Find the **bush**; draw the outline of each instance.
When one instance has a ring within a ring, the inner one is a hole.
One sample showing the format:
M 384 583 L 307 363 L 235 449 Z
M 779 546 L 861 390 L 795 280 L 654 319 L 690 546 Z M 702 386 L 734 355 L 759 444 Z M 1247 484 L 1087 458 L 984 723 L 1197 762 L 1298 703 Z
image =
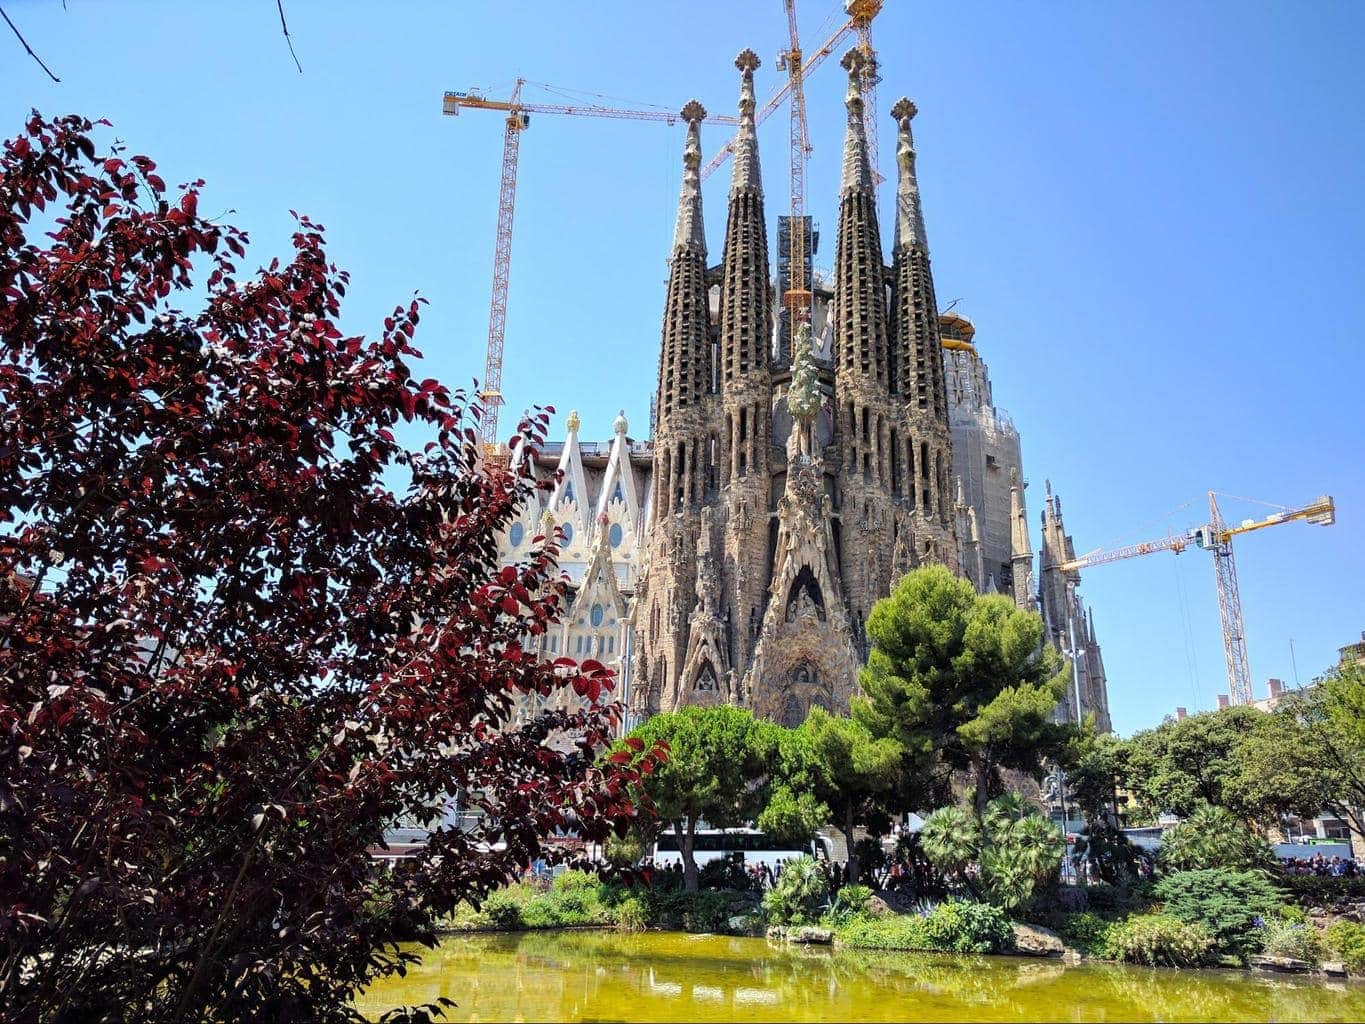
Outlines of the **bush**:
M 1186 871 L 1223 868 L 1232 871 L 1269 870 L 1277 868 L 1278 862 L 1270 845 L 1232 813 L 1221 807 L 1205 805 L 1196 810 L 1191 816 L 1164 835 L 1156 858 L 1163 871 Z
M 1068 915 L 1059 922 L 1056 930 L 1067 946 L 1078 950 L 1088 956 L 1101 959 L 1116 959 L 1117 955 L 1112 944 L 1112 934 L 1117 925 L 1092 911 Z
M 924 917 L 893 914 L 876 915 L 864 912 L 852 916 L 835 928 L 839 944 L 853 948 L 897 950 L 927 950 L 931 948 Z
M 1342 903 L 1356 903 L 1365 902 L 1365 876 L 1343 877 L 1303 875 L 1286 875 L 1281 881 L 1293 900 L 1303 906 L 1329 907 Z
M 771 922 L 780 925 L 807 924 L 819 917 L 819 909 L 826 903 L 828 896 L 827 881 L 814 858 L 803 856 L 788 863 L 773 887 L 764 894 L 763 905 Z
M 636 932 L 645 930 L 649 923 L 648 911 L 644 903 L 638 897 L 632 896 L 621 901 L 614 909 L 614 923 L 619 930 L 630 932 Z
M 1342 960 L 1352 973 L 1365 973 L 1365 925 L 1346 921 L 1340 920 L 1335 922 L 1326 929 L 1325 936 L 1326 946 L 1334 956 Z
M 1267 955 L 1292 958 L 1318 965 L 1325 957 L 1327 946 L 1323 933 L 1311 924 L 1294 922 L 1279 918 L 1267 919 L 1260 930 L 1261 951 Z
M 678 906 L 681 925 L 687 932 L 718 933 L 724 932 L 736 906 L 733 896 L 729 893 L 713 890 L 702 890 L 694 893 L 681 892 L 675 898 Z
M 1167 914 L 1146 914 L 1132 917 L 1112 927 L 1108 940 L 1117 958 L 1130 963 L 1152 966 L 1186 967 L 1198 965 L 1205 959 L 1214 945 L 1214 940 L 1202 925 L 1189 923 Z
M 945 952 L 982 953 L 996 952 L 1011 945 L 1013 940 L 1013 931 L 1008 919 L 1001 910 L 989 904 L 963 900 L 949 900 L 933 908 L 924 920 L 926 933 L 931 949 Z
M 520 893 L 509 888 L 495 891 L 486 898 L 480 908 L 480 914 L 492 927 L 505 930 L 515 930 L 523 927 L 522 909 Z
M 1152 884 L 1144 880 L 1132 879 L 1119 884 L 1100 884 L 1088 886 L 1086 890 L 1089 908 L 1102 915 L 1111 917 L 1126 916 L 1136 912 L 1146 912 L 1152 903 Z
M 602 884 L 601 879 L 594 873 L 582 870 L 569 870 L 560 874 L 553 879 L 551 886 L 552 891 L 563 893 L 572 892 L 597 891 Z
M 1257 918 L 1268 919 L 1277 917 L 1282 901 L 1280 892 L 1260 872 L 1241 872 L 1218 869 L 1180 871 L 1163 879 L 1153 888 L 1153 896 L 1164 905 L 1164 913 L 1187 923 L 1203 925 L 1214 941 L 1217 951 L 1242 957 L 1255 950 L 1258 942 L 1256 931 Z
M 869 887 L 859 884 L 853 884 L 842 887 L 835 896 L 828 918 L 835 925 L 851 920 L 855 915 L 866 914 L 872 891 Z

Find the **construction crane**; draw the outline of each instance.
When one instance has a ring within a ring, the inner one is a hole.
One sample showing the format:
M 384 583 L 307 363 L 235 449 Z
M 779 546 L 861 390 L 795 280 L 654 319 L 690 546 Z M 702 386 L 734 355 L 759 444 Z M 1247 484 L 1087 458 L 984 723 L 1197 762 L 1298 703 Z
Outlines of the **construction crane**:
M 870 24 L 883 7 L 883 0 L 845 0 L 845 12 L 850 19 L 807 57 L 803 54 L 797 41 L 794 26 L 794 5 L 787 2 L 789 29 L 789 49 L 779 54 L 779 70 L 785 66 L 792 51 L 804 56 L 804 64 L 798 64 L 801 80 L 806 79 L 849 35 L 856 35 L 866 56 L 871 56 Z M 866 90 L 874 89 L 878 80 L 873 63 L 867 66 L 863 83 L 867 121 L 867 133 L 874 174 L 879 185 L 884 179 L 877 170 L 876 152 L 875 96 Z M 788 77 L 758 111 L 754 123 L 759 126 L 776 110 L 792 91 L 793 79 L 788 66 Z M 700 178 L 704 181 L 733 154 L 735 141 L 731 138 L 703 167 Z
M 790 129 L 789 282 L 782 299 L 790 317 L 790 335 L 794 343 L 800 325 L 809 320 L 809 310 L 812 294 L 805 279 L 804 177 L 805 163 L 810 151 L 804 96 L 804 71 L 795 10 L 795 0 L 785 0 L 788 27 L 789 49 L 779 55 L 778 67 L 787 69 L 790 100 Z
M 1070 574 L 1086 568 L 1162 551 L 1180 553 L 1192 544 L 1211 553 L 1213 559 L 1228 679 L 1230 703 L 1249 704 L 1253 699 L 1240 595 L 1232 543 L 1235 536 L 1299 520 L 1318 525 L 1332 525 L 1335 521 L 1335 506 L 1331 496 L 1324 495 L 1305 505 L 1284 510 L 1259 520 L 1248 519 L 1233 527 L 1224 522 L 1214 491 L 1209 491 L 1210 518 L 1207 524 L 1178 535 L 1171 535 L 1151 541 L 1105 550 L 1098 550 L 1056 565 L 1057 570 Z
M 518 77 L 510 97 L 505 100 L 490 99 L 477 90 L 444 92 L 443 115 L 457 116 L 462 109 L 494 110 L 506 113 L 487 347 L 482 389 L 479 394 L 483 409 L 479 425 L 480 441 L 486 462 L 496 465 L 502 458 L 498 435 L 498 418 L 503 399 L 501 385 L 520 134 L 529 127 L 531 113 L 652 121 L 673 125 L 680 120 L 680 115 L 660 110 L 625 109 L 592 104 L 552 104 L 521 101 L 521 93 L 528 80 Z M 727 116 L 706 117 L 704 123 L 735 125 L 738 118 Z

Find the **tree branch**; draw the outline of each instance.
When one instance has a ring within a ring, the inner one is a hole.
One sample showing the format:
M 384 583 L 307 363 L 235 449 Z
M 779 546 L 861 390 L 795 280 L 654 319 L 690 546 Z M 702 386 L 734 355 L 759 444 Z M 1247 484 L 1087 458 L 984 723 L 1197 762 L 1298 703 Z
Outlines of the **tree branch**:
M 0 8 L 0 15 L 13 32 L 28 53 L 54 82 L 60 83 L 61 81 L 34 51 L 2 8 Z
M 287 43 L 290 52 L 299 73 L 302 74 L 302 69 L 294 49 L 291 36 L 288 29 L 282 4 L 282 0 L 277 0 L 277 7 L 280 17 L 283 33 Z

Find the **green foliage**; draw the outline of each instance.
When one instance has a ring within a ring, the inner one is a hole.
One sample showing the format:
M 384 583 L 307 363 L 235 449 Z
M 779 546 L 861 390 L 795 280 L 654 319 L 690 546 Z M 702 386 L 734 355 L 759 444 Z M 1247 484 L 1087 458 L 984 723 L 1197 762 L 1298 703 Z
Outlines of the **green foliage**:
M 1073 730 L 1053 723 L 1052 713 L 1066 686 L 1067 674 L 1056 651 L 1042 643 L 1042 620 L 1037 614 L 1019 610 L 1003 595 L 978 596 L 968 581 L 956 578 L 942 566 L 928 566 L 907 574 L 888 597 L 874 604 L 866 628 L 873 647 L 858 679 L 863 695 L 853 703 L 853 716 L 875 736 L 892 738 L 902 745 L 906 765 L 900 799 L 904 806 L 922 805 L 941 795 L 946 772 L 968 768 L 973 773 L 979 808 L 1000 789 L 1000 768 L 1039 772 L 1042 759 L 1059 755 Z M 936 777 L 930 770 L 936 759 L 941 770 Z
M 510 889 L 501 889 L 493 892 L 484 900 L 480 908 L 480 913 L 492 927 L 502 930 L 514 930 L 523 927 L 522 908 L 522 900 L 518 898 L 518 893 Z
M 1329 907 L 1341 903 L 1365 903 L 1365 877 L 1359 876 L 1353 878 L 1343 877 L 1304 875 L 1286 875 L 1280 881 L 1294 901 L 1303 906 Z
M 1320 963 L 1328 952 L 1325 934 L 1310 923 L 1293 922 L 1278 918 L 1266 919 L 1259 931 L 1261 951 L 1269 956 L 1288 957 L 1306 961 L 1312 964 Z
M 637 896 L 630 896 L 621 901 L 614 909 L 614 924 L 620 930 L 630 932 L 637 932 L 645 930 L 649 923 L 648 911 L 646 906 Z
M 1313 686 L 1288 695 L 1268 718 L 1262 743 L 1243 752 L 1246 799 L 1264 805 L 1270 810 L 1312 815 L 1326 809 L 1365 832 L 1365 665 L 1351 664 L 1334 669 Z
M 827 807 L 834 820 L 844 832 L 851 854 L 848 864 L 851 880 L 856 881 L 859 875 L 859 862 L 854 842 L 854 822 L 885 817 L 898 784 L 904 751 L 899 743 L 889 738 L 875 738 L 865 725 L 850 718 L 834 716 L 817 706 L 812 709 L 799 731 L 805 734 L 813 770 L 807 773 L 816 799 Z
M 605 844 L 604 855 L 608 863 L 615 867 L 621 868 L 635 866 L 645 857 L 648 845 L 635 829 L 630 829 L 625 837 L 621 837 L 614 834 L 609 836 Z
M 1115 956 L 1126 962 L 1150 966 L 1189 967 L 1202 963 L 1214 947 L 1214 941 L 1202 924 L 1188 922 L 1168 914 L 1147 914 L 1131 917 L 1110 929 L 1107 941 Z
M 866 913 L 873 891 L 866 886 L 858 884 L 850 884 L 842 887 L 836 894 L 826 919 L 836 925 L 844 923 L 859 915 Z
M 561 873 L 553 879 L 551 886 L 552 891 L 560 893 L 596 891 L 601 887 L 602 881 L 597 875 L 591 872 L 582 870 L 569 870 Z
M 1110 884 L 1119 884 L 1137 877 L 1145 853 L 1131 842 L 1121 828 L 1103 819 L 1092 818 L 1084 834 L 1078 837 L 1075 846 L 1075 855 L 1088 862 L 1093 875 Z
M 1278 865 L 1274 853 L 1266 841 L 1225 808 L 1202 805 L 1195 809 L 1189 818 L 1165 834 L 1157 858 L 1159 866 L 1165 871 L 1180 871 L 1219 868 L 1240 871 L 1258 869 L 1269 870 Z
M 1067 915 L 1058 922 L 1056 930 L 1066 946 L 1076 949 L 1088 956 L 1100 959 L 1118 959 L 1111 937 L 1118 924 L 1092 911 L 1084 911 L 1079 913 Z
M 853 915 L 847 920 L 836 925 L 835 932 L 840 945 L 852 948 L 895 950 L 931 950 L 925 918 L 917 915 L 881 914 L 877 915 L 864 913 Z
M 646 752 L 659 743 L 668 744 L 668 760 L 642 779 L 641 786 L 661 821 L 669 823 L 679 837 L 686 884 L 690 890 L 697 887 L 697 871 L 689 840 L 700 819 L 717 828 L 737 827 L 758 816 L 767 802 L 769 770 L 776 756 L 780 729 L 768 722 L 756 720 L 749 711 L 729 705 L 687 706 L 677 711 L 655 715 L 636 728 L 630 735 L 642 741 Z
M 1087 887 L 1086 892 L 1089 905 L 1091 909 L 1103 916 L 1114 917 L 1127 915 L 1148 910 L 1152 902 L 1152 883 L 1144 880 L 1130 879 L 1118 884 L 1097 884 Z
M 1107 818 L 1116 803 L 1116 792 L 1121 782 L 1126 744 L 1113 733 L 1097 733 L 1093 716 L 1087 716 L 1084 727 L 1073 736 L 1067 746 L 1063 763 L 1066 770 L 1066 782 L 1071 797 L 1092 822 Z
M 1365 925 L 1338 919 L 1326 929 L 1325 938 L 1327 947 L 1333 955 L 1342 960 L 1352 973 L 1365 973 Z
M 926 914 L 916 915 L 853 913 L 841 921 L 829 920 L 834 926 L 839 944 L 853 948 L 915 950 L 966 953 L 994 953 L 1009 948 L 1013 940 L 1013 930 L 1006 916 L 996 907 L 972 901 L 952 900 L 935 906 Z
M 952 806 L 939 809 L 929 816 L 921 833 L 921 844 L 926 856 L 939 871 L 958 877 L 974 894 L 977 889 L 969 880 L 965 870 L 971 863 L 978 863 L 985 894 L 995 904 L 1012 911 L 1029 902 L 1038 885 L 1057 872 L 1065 848 L 1062 834 L 1039 814 L 1036 807 L 1016 794 L 1006 794 L 988 803 L 980 823 L 968 810 Z
M 816 861 L 812 857 L 804 856 L 788 863 L 774 885 L 763 895 L 763 905 L 770 921 L 780 925 L 795 925 L 808 924 L 818 918 L 820 909 L 828 900 L 828 887 L 824 875 Z
M 925 919 L 925 928 L 931 949 L 946 952 L 973 953 L 993 953 L 1009 947 L 1013 940 L 1013 932 L 1009 920 L 1001 910 L 991 904 L 964 900 L 950 900 L 936 906 Z
M 1259 872 L 1240 872 L 1223 869 L 1180 871 L 1164 878 L 1154 887 L 1153 895 L 1163 906 L 1165 914 L 1205 928 L 1214 942 L 1216 951 L 1243 957 L 1257 947 L 1256 918 L 1275 918 L 1283 901 L 1280 892 Z
M 1263 721 L 1264 714 L 1251 706 L 1237 706 L 1214 712 L 1193 715 L 1178 721 L 1168 721 L 1156 729 L 1139 732 L 1127 742 L 1126 759 L 1126 784 L 1142 801 L 1156 809 L 1188 816 L 1203 804 L 1224 805 L 1225 783 L 1237 768 L 1232 756 L 1237 744 Z
M 925 855 L 936 869 L 945 874 L 960 875 L 976 860 L 982 841 L 981 828 L 975 817 L 966 808 L 950 805 L 936 810 L 926 818 L 920 833 L 921 846 Z

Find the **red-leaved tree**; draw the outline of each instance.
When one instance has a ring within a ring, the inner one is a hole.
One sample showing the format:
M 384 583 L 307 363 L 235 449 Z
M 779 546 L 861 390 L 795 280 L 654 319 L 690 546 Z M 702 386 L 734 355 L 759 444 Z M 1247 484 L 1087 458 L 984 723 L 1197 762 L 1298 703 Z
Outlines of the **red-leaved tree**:
M 432 918 L 502 882 L 543 853 L 542 839 L 560 827 L 599 839 L 634 815 L 629 795 L 640 768 L 599 759 L 616 723 L 609 673 L 596 662 L 543 664 L 528 649 L 565 604 L 553 538 L 540 539 L 524 563 L 499 569 L 495 541 L 536 485 L 527 472 L 488 471 L 480 461 L 466 396 L 409 374 L 419 303 L 396 309 L 377 340 L 342 336 L 336 320 L 347 277 L 326 261 L 321 227 L 299 216 L 291 260 L 242 274 L 246 234 L 199 216 L 199 182 L 169 193 L 147 157 L 98 154 L 89 120 L 33 117 L 0 158 L 0 1017 L 17 1020 L 349 1019 L 353 995 L 377 974 L 403 968 L 395 937 L 430 939 Z M 441 827 L 409 873 L 383 881 L 366 852 L 397 819 L 434 820 L 454 794 L 484 814 L 473 832 Z M 513 443 L 540 444 L 548 418 L 541 412 L 523 422 Z M 394 438 L 401 420 L 432 439 L 414 452 Z M 540 701 L 569 686 L 582 701 Z

